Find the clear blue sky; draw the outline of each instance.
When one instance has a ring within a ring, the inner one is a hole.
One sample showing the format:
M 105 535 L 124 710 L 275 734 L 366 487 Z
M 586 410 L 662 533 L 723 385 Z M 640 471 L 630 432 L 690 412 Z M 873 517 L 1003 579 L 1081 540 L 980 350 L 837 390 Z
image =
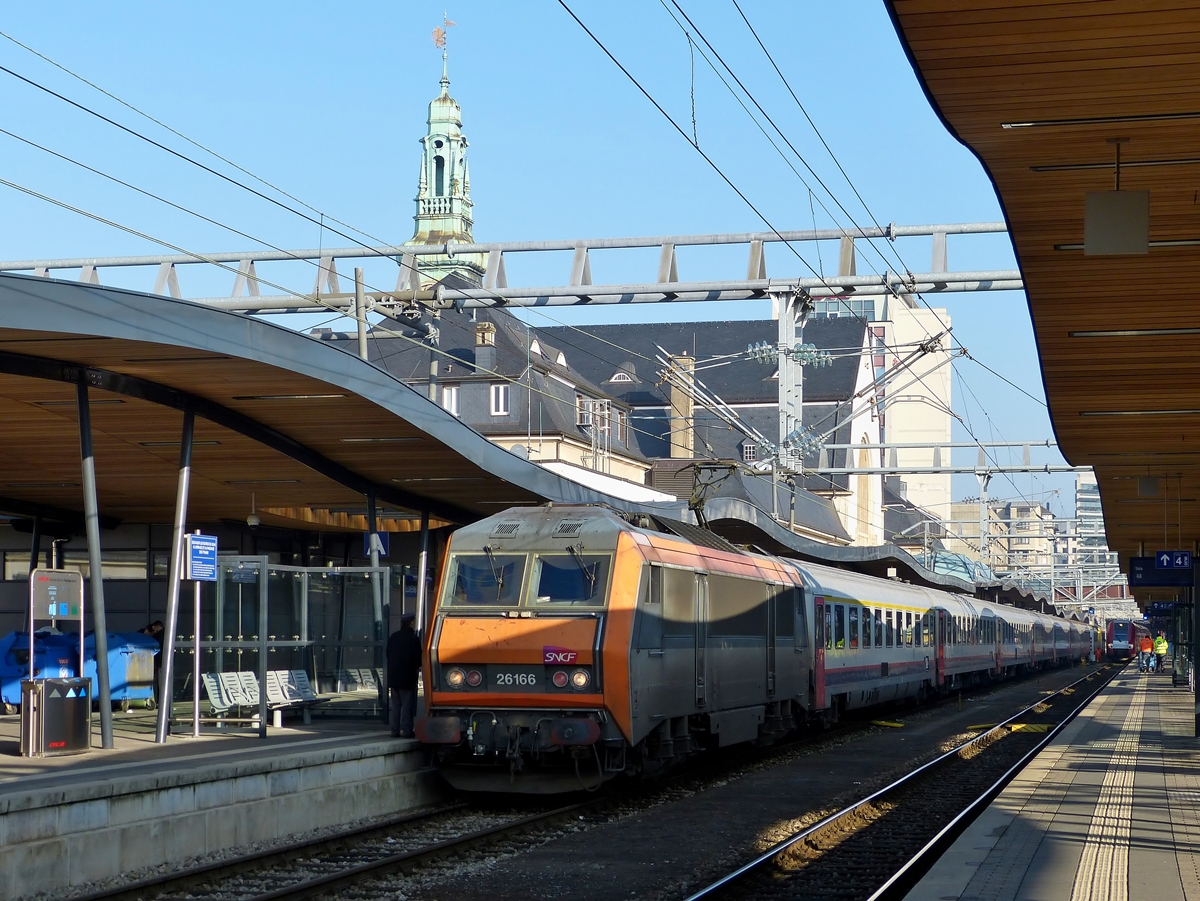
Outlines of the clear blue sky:
M 463 105 L 478 241 L 767 230 L 765 226 L 554 1 L 414 3 L 120 3 L 3 4 L 2 30 L 324 212 L 390 244 L 410 237 L 421 133 L 442 65 L 429 33 L 449 12 L 451 93 Z M 671 115 L 690 132 L 692 88 L 699 145 L 780 230 L 893 221 L 904 224 L 998 220 L 1002 215 L 979 162 L 945 132 L 921 92 L 881 2 L 859 0 L 832 3 L 741 0 L 742 6 L 870 209 L 865 211 L 727 0 L 680 0 L 683 7 L 850 214 L 843 213 L 794 159 L 814 189 L 813 198 L 696 51 L 694 79 L 688 41 L 662 4 L 652 0 L 567 0 L 572 8 Z M 257 241 L 200 222 L 0 135 L 1 176 L 189 250 L 230 250 L 271 244 L 282 247 L 345 246 L 347 241 L 120 132 L 1 72 L 2 127 L 239 229 Z M 162 253 L 153 243 L 1 187 L 0 259 Z M 1012 293 L 938 298 L 953 316 L 955 336 L 972 354 L 1039 398 L 1043 393 L 1024 296 Z M 1037 440 L 1052 437 L 1046 410 L 967 360 L 957 363 L 955 408 L 979 439 Z M 0 64 L 190 155 L 204 155 L 2 38 Z M 950 239 L 950 266 L 957 270 L 1015 266 L 1006 237 Z M 680 256 L 681 279 L 736 277 L 745 272 L 744 249 L 731 253 L 692 250 Z M 656 255 L 597 254 L 591 262 L 596 283 L 652 279 Z M 662 306 L 620 312 L 645 318 L 756 318 L 767 314 L 761 303 L 686 309 Z M 546 284 L 565 280 L 570 259 L 509 262 L 510 283 Z M 1055 510 L 1071 510 L 1073 478 L 1017 479 L 1027 497 L 1059 488 Z M 767 252 L 771 276 L 808 276 L 806 265 L 777 244 Z M 896 249 L 912 272 L 929 269 L 928 239 L 897 243 Z M 228 293 L 231 276 L 185 274 L 185 292 Z M 801 250 L 810 265 L 836 271 L 836 244 Z M 612 321 L 610 310 L 553 313 L 572 324 Z M 878 271 L 885 263 L 862 247 L 858 271 Z M 391 288 L 396 272 L 371 267 L 367 279 Z M 956 496 L 977 493 L 974 477 L 958 478 Z M 997 478 L 992 494 L 1018 496 L 1013 486 Z M 291 273 L 299 287 L 313 275 Z

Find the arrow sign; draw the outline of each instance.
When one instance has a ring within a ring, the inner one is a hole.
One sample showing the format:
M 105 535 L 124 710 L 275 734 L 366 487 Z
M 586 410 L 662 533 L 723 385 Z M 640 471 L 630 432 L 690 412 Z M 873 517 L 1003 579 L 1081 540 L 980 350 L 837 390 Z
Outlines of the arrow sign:
M 1191 569 L 1193 564 L 1191 552 L 1182 550 L 1162 550 L 1155 553 L 1155 569 Z

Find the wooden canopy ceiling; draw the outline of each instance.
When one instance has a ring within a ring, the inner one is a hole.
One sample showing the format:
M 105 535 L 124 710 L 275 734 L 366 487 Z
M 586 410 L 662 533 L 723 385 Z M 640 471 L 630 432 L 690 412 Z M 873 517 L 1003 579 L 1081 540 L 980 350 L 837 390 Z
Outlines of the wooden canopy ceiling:
M 887 0 L 896 27 L 930 100 L 950 130 L 982 160 L 999 193 L 1023 274 L 1054 428 L 1062 451 L 1071 464 L 1094 466 L 1100 487 L 1109 542 L 1124 564 L 1140 549 L 1191 548 L 1200 533 L 1200 116 L 1200 7 L 1156 0 L 1053 2 L 1029 0 Z M 1088 256 L 1083 255 L 1085 192 L 1114 189 L 1114 139 L 1122 139 L 1121 189 L 1150 191 L 1150 251 L 1144 255 Z M 1139 477 L 1158 477 L 1157 496 L 1139 495 Z

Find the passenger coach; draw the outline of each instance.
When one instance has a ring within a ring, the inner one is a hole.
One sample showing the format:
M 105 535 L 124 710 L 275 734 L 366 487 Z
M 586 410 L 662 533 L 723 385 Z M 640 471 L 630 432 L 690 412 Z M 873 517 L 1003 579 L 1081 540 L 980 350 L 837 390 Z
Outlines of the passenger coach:
M 895 581 L 740 550 L 708 532 L 676 523 L 669 534 L 645 516 L 623 517 L 601 507 L 514 508 L 456 531 L 451 541 L 426 647 L 428 714 L 416 726 L 419 739 L 434 746 L 442 773 L 458 788 L 489 791 L 554 792 L 594 787 L 618 774 L 650 773 L 701 749 L 781 736 L 807 720 L 831 721 L 847 709 L 950 690 L 976 680 L 1082 658 L 1087 641 L 1085 625 Z

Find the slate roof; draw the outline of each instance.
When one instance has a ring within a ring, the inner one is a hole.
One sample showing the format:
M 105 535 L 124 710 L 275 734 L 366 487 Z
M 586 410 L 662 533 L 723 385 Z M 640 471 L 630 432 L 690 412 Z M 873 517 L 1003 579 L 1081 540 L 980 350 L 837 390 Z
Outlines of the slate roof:
M 661 323 L 589 326 L 584 330 L 567 327 L 539 328 L 538 333 L 565 350 L 570 366 L 615 396 L 634 406 L 661 405 L 667 403 L 666 386 L 658 386 L 660 365 L 655 360 L 659 345 L 670 354 L 688 353 L 701 360 L 728 354 L 743 354 L 749 345 L 764 342 L 775 345 L 778 325 L 773 320 Z M 803 342 L 828 350 L 845 350 L 852 354 L 835 360 L 830 367 L 804 367 L 804 400 L 809 401 L 844 401 L 853 394 L 866 325 L 855 317 L 809 319 L 803 333 Z M 696 375 L 708 388 L 729 403 L 776 403 L 778 392 L 774 365 L 765 365 L 742 358 L 726 365 L 700 371 Z M 619 370 L 635 374 L 634 383 L 610 381 Z

